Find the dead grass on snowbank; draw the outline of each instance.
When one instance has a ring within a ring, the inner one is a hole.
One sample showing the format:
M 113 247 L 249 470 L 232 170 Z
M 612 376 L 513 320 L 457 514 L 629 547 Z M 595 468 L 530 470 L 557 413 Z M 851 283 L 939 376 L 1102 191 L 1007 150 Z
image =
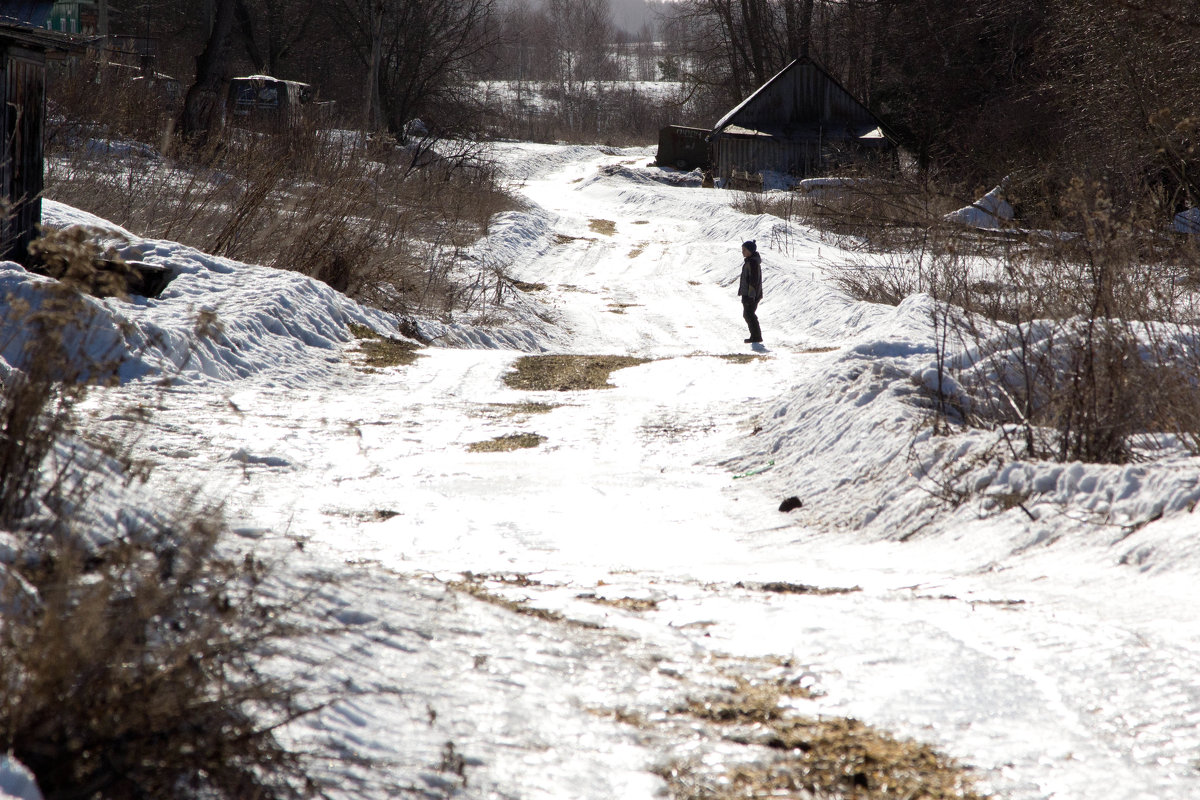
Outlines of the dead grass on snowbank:
M 359 342 L 359 353 L 365 366 L 370 369 L 380 369 L 390 367 L 411 365 L 424 355 L 418 352 L 420 345 L 410 341 L 384 336 L 367 327 L 359 325 L 350 325 L 351 333 Z
M 647 363 L 650 359 L 627 356 L 549 355 L 545 356 L 525 356 L 515 362 L 513 371 L 505 375 L 504 381 L 510 388 L 529 391 L 572 391 L 613 388 L 609 381 L 612 371 Z
M 563 406 L 557 404 L 530 402 L 522 402 L 518 403 L 495 403 L 487 404 L 480 413 L 505 417 L 525 416 L 548 413 Z
M 297 632 L 284 621 L 284 603 L 264 588 L 264 567 L 256 558 L 231 556 L 218 546 L 226 530 L 218 509 L 165 501 L 154 508 L 114 508 L 106 515 L 97 494 L 140 478 L 120 441 L 93 446 L 80 440 L 76 410 L 88 384 L 102 383 L 116 374 L 119 360 L 87 361 L 91 308 L 72 285 L 54 282 L 26 307 L 9 300 L 10 330 L 23 341 L 4 342 L 5 357 L 14 365 L 0 387 L 0 700 L 0 748 L 31 769 L 45 798 L 244 797 L 300 798 L 320 793 L 308 774 L 309 758 L 284 746 L 274 730 L 308 711 L 296 687 L 265 668 L 274 650 Z M 81 273 L 93 255 L 87 247 L 58 248 L 68 274 Z
M 863 590 L 858 586 L 848 587 L 824 587 L 807 584 L 802 584 L 780 581 L 772 581 L 760 583 L 751 582 L 746 583 L 740 581 L 734 584 L 735 588 L 747 589 L 780 594 L 794 594 L 820 596 L 826 596 L 858 593 Z
M 964 425 L 997 433 L 996 458 L 1123 464 L 1172 452 L 1200 453 L 1200 281 L 1200 250 L 1195 237 L 1170 236 L 1152 196 L 1119 211 L 1103 184 L 1075 180 L 1055 198 L 1056 215 L 1045 231 L 980 231 L 944 221 L 948 197 L 911 182 L 871 177 L 832 191 L 818 203 L 819 215 L 798 215 L 836 238 L 840 246 L 876 254 L 829 271 L 833 282 L 854 299 L 896 305 L 918 293 L 935 299 L 928 318 L 935 349 L 933 381 L 921 388 L 934 431 L 941 434 Z
M 778 682 L 758 683 L 736 679 L 732 688 L 712 696 L 689 700 L 674 712 L 717 725 L 726 741 L 764 748 L 764 754 L 718 771 L 697 761 L 675 761 L 657 770 L 667 783 L 672 800 L 752 800 L 756 798 L 805 796 L 855 798 L 859 800 L 984 800 L 972 787 L 971 777 L 963 767 L 924 744 L 900 739 L 850 718 L 812 719 L 798 716 L 781 704 L 786 696 L 806 696 L 802 689 Z
M 452 591 L 464 593 L 476 599 L 520 615 L 534 618 L 546 622 L 563 624 L 582 629 L 595 630 L 602 627 L 595 623 L 569 618 L 560 612 L 535 606 L 530 603 L 528 599 L 515 600 L 507 597 L 487 584 L 493 584 L 503 587 L 527 587 L 544 586 L 540 582 L 522 574 L 505 575 L 491 574 L 479 574 L 465 572 L 461 581 L 448 581 L 445 586 Z
M 493 214 L 516 208 L 485 148 L 477 144 L 427 141 L 404 147 L 388 141 L 365 141 L 343 132 L 301 130 L 275 136 L 230 129 L 223 141 L 203 152 L 185 152 L 168 137 L 162 142 L 123 138 L 147 135 L 143 129 L 126 130 L 92 103 L 79 103 L 77 98 L 61 108 L 64 117 L 48 134 L 46 196 L 96 214 L 146 237 L 179 241 L 208 253 L 307 274 L 358 300 L 396 313 L 447 316 L 470 308 L 502 288 L 504 277 L 464 259 L 464 252 L 486 234 Z M 169 158 L 155 148 L 166 143 L 175 147 Z

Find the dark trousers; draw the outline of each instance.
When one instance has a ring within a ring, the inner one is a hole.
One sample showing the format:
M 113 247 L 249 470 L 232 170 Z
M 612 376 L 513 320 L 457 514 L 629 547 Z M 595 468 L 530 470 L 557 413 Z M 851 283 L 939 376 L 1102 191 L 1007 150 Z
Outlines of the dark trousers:
M 762 335 L 759 323 L 756 314 L 756 310 L 759 303 L 759 299 L 752 299 L 744 296 L 742 297 L 743 309 L 743 316 L 749 328 L 750 338 L 753 342 L 758 342 L 762 341 Z

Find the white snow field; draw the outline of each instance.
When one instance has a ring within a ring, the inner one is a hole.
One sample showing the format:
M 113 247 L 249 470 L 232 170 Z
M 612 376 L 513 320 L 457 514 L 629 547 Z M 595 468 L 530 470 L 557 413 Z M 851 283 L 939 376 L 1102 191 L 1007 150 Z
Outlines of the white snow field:
M 972 768 L 980 790 L 1015 800 L 1178 800 L 1200 797 L 1200 674 L 1198 461 L 1181 455 L 1125 467 L 972 462 L 988 441 L 982 432 L 934 438 L 923 424 L 921 377 L 933 359 L 928 299 L 917 295 L 896 308 L 851 301 L 823 280 L 822 272 L 852 259 L 801 226 L 733 211 L 731 193 L 698 188 L 698 180 L 649 167 L 652 151 L 513 144 L 499 150 L 530 209 L 501 216 L 482 252 L 532 289 L 513 297 L 506 319 L 489 328 L 422 322 L 434 342 L 413 365 L 366 371 L 357 363 L 350 322 L 394 334 L 391 320 L 303 277 L 214 258 L 174 244 L 129 238 L 146 260 L 169 263 L 182 272 L 158 300 L 96 302 L 114 325 L 96 337 L 137 351 L 120 387 L 95 396 L 89 407 L 97 430 L 122 425 L 129 405 L 152 408 L 140 445 L 162 493 L 194 485 L 226 502 L 238 547 L 272 563 L 280 580 L 308 594 L 305 614 L 345 625 L 344 634 L 306 641 L 293 655 L 308 684 L 344 698 L 285 731 L 298 745 L 348 756 L 325 764 L 350 797 L 653 798 L 666 789 L 653 769 L 681 759 L 715 772 L 758 752 L 668 712 L 736 676 L 784 678 L 814 689 L 814 698 L 792 701 L 801 714 L 852 717 L 934 746 Z M 502 380 L 518 357 L 532 353 L 636 355 L 647 362 L 613 373 L 611 390 L 536 392 L 510 390 Z M 759 311 L 767 344 L 751 350 L 736 295 L 740 243 L 755 238 L 763 255 L 766 297 Z M 954 509 L 938 501 L 936 479 L 958 463 L 988 477 L 986 492 Z M 471 452 L 468 445 L 514 432 L 545 436 L 540 446 L 509 452 Z M 10 264 L 0 275 L 7 292 L 33 292 L 38 280 Z M 217 311 L 223 331 L 198 340 L 191 329 L 199 308 Z M 64 225 L 87 215 L 49 203 L 49 221 Z M 819 588 L 807 593 L 766 591 L 772 581 Z M 805 506 L 789 514 L 776 510 L 792 494 Z

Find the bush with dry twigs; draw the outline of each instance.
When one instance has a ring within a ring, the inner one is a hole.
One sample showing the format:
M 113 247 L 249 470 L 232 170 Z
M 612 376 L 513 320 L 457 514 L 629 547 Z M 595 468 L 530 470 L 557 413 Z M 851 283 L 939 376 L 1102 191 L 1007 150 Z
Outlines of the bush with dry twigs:
M 896 305 L 916 293 L 932 297 L 930 320 L 936 355 L 933 380 L 927 380 L 935 431 L 964 424 L 996 431 L 1007 457 L 1122 464 L 1173 448 L 1200 454 L 1200 250 L 1193 237 L 1169 236 L 1154 196 L 1140 205 L 1116 206 L 1101 184 L 1076 179 L 1056 201 L 1057 216 L 1052 229 L 983 231 L 948 222 L 943 215 L 962 203 L 926 184 L 895 175 L 861 177 L 825 187 L 820 194 L 775 193 L 743 196 L 735 205 L 748 213 L 770 213 L 807 222 L 842 248 L 863 254 L 829 270 L 831 281 L 855 299 Z
M 320 791 L 306 773 L 306 758 L 285 748 L 273 730 L 306 711 L 294 686 L 263 671 L 269 650 L 294 633 L 283 621 L 282 606 L 265 591 L 263 567 L 256 559 L 227 556 L 219 545 L 224 528 L 219 508 L 186 506 L 173 510 L 123 506 L 122 492 L 135 473 L 120 447 L 84 439 L 74 413 L 88 386 L 114 379 L 121 354 L 88 356 L 91 306 L 72 284 L 49 282 L 25 305 L 9 300 L 4 384 L 0 393 L 0 748 L 30 768 L 46 798 L 227 797 L 304 797 Z M 89 250 L 50 242 L 38 246 L 68 258 L 67 270 L 85 285 Z
M 46 196 L 92 212 L 149 238 L 171 239 L 213 254 L 302 273 L 318 279 L 353 298 L 396 313 L 447 316 L 471 300 L 463 265 L 466 252 L 487 233 L 492 216 L 515 206 L 484 145 L 430 137 L 405 144 L 302 124 L 280 135 L 230 128 L 210 147 L 197 153 L 177 145 L 166 127 L 154 133 L 152 123 L 136 125 L 106 111 L 95 99 L 111 95 L 111 106 L 120 107 L 130 81 L 108 80 L 87 91 L 75 90 L 76 77 L 53 87 L 59 113 L 48 134 Z

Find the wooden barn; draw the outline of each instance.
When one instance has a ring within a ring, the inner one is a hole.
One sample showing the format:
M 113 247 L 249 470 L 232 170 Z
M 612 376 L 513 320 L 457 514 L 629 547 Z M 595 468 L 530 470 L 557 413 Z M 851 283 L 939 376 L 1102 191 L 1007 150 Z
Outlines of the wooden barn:
M 38 235 L 37 228 L 41 220 L 41 195 L 43 188 L 43 135 L 44 131 L 46 62 L 49 53 L 66 52 L 70 45 L 63 37 L 43 28 L 54 3 L 35 0 L 0 0 L 0 114 L 3 118 L 4 152 L 0 167 L 0 202 L 3 206 L 3 216 L 0 220 L 0 258 L 26 263 L 29 243 Z
M 896 146 L 878 119 L 821 67 L 809 58 L 802 58 L 792 62 L 718 121 L 709 136 L 710 157 L 715 176 L 727 187 L 734 175 L 757 175 L 771 171 L 802 178 L 872 156 L 895 157 Z
M 707 169 L 710 163 L 709 140 L 711 133 L 709 129 L 670 125 L 660 130 L 656 163 L 660 166 L 665 166 L 687 171 L 698 168 Z

